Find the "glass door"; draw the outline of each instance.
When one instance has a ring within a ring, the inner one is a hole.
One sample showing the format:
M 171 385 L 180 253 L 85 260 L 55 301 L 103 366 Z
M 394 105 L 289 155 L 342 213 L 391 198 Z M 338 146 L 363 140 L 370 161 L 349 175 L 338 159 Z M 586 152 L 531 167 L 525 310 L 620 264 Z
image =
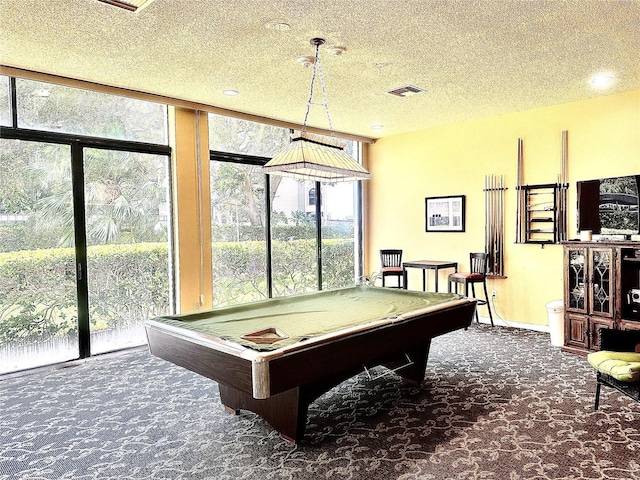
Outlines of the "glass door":
M 98 149 L 84 148 L 84 187 L 87 248 L 87 272 L 89 296 L 89 319 L 91 355 L 144 344 L 146 339 L 143 323 L 145 319 L 170 313 L 171 291 L 169 265 L 169 177 L 167 156 Z
M 611 279 L 615 278 L 612 271 L 613 267 L 613 249 L 609 248 L 590 248 L 591 291 L 590 304 L 590 312 L 602 316 L 613 317 L 613 287 L 614 283 Z
M 21 370 L 79 358 L 76 276 L 70 146 L 0 139 L 0 274 L 0 373 Z
M 587 278 L 586 273 L 587 264 L 586 249 L 582 248 L 569 248 L 565 250 L 566 260 L 567 289 L 566 296 L 568 300 L 568 309 L 584 313 L 587 311 L 587 304 L 585 300 Z

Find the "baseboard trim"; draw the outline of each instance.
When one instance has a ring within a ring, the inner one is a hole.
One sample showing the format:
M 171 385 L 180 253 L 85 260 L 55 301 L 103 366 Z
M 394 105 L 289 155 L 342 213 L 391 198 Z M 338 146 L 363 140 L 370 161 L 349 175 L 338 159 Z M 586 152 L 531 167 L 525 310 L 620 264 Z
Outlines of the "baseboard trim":
M 515 328 L 524 329 L 547 333 L 550 333 L 550 327 L 547 325 L 542 325 L 526 323 L 523 323 L 508 321 L 494 317 L 494 325 Z M 491 324 L 490 318 L 481 316 L 479 318 L 479 323 L 487 324 Z

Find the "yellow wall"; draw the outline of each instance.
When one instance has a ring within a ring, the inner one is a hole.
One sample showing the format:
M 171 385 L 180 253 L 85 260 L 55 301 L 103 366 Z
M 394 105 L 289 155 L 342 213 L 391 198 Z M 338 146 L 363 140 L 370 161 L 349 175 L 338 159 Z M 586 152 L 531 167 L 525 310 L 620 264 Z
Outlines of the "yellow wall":
M 505 198 L 505 279 L 489 279 L 488 291 L 497 290 L 497 310 L 501 317 L 510 322 L 547 325 L 546 303 L 563 297 L 562 247 L 558 245 L 515 244 L 517 153 L 517 138 L 524 138 L 524 184 L 555 183 L 561 170 L 561 132 L 568 129 L 569 238 L 576 238 L 576 181 L 597 178 L 640 173 L 640 89 L 626 93 L 457 124 L 382 139 L 367 148 L 367 165 L 373 177 L 365 187 L 365 273 L 379 271 L 379 249 L 384 248 L 403 248 L 405 260 L 429 259 L 458 261 L 461 270 L 468 269 L 468 252 L 484 250 L 484 175 L 503 175 L 508 188 Z M 466 195 L 466 231 L 462 233 L 425 233 L 425 196 Z M 409 289 L 421 289 L 420 271 L 411 269 L 409 273 Z M 440 276 L 440 290 L 446 290 L 446 272 Z M 486 308 L 480 307 L 480 314 L 486 316 Z

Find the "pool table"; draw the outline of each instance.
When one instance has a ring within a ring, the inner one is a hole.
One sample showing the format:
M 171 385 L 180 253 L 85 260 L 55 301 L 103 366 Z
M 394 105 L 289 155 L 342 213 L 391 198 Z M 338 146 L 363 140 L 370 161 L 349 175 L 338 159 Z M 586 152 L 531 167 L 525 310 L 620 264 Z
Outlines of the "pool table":
M 469 326 L 476 308 L 476 301 L 456 294 L 412 291 L 359 285 L 352 287 L 273 299 L 188 314 L 161 317 L 145 321 L 149 349 L 152 354 L 218 382 L 221 401 L 227 411 L 237 414 L 243 409 L 255 412 L 269 422 L 284 439 L 294 443 L 303 438 L 309 404 L 321 395 L 345 380 L 374 366 L 382 365 L 393 370 L 407 382 L 419 385 L 424 377 L 431 339 L 439 335 Z

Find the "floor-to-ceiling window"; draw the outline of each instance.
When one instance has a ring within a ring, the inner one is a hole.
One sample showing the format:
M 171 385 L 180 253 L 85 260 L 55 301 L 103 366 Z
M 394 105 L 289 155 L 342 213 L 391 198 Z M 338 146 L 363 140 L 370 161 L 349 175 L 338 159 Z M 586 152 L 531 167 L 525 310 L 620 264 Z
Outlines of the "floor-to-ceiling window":
M 79 353 L 77 292 L 75 251 L 61 241 L 67 234 L 67 226 L 73 232 L 72 225 L 65 226 L 53 199 L 59 199 L 72 216 L 72 191 L 70 146 L 47 143 L 0 139 L 0 252 L 0 373 L 78 358 Z
M 272 288 L 268 271 L 269 265 L 270 240 L 268 233 L 270 221 L 269 206 L 277 185 L 269 183 L 266 177 L 261 171 L 264 157 L 270 155 L 287 144 L 289 136 L 288 130 L 224 116 L 209 114 L 209 144 L 211 153 L 211 194 L 213 302 L 214 306 L 237 304 L 268 298 Z
M 169 155 L 166 106 L 132 99 L 33 81 L 0 77 L 0 122 L 2 126 L 0 152 L 0 374 L 143 344 L 145 340 L 142 324 L 144 319 L 171 311 L 173 302 L 170 246 Z
M 211 188 L 213 272 L 213 297 L 215 306 L 235 304 L 271 297 L 290 295 L 318 290 L 353 285 L 358 277 L 360 257 L 360 199 L 358 182 L 338 184 L 323 184 L 261 173 L 261 166 L 289 142 L 290 130 L 212 114 L 209 118 L 211 161 Z M 357 158 L 357 142 L 350 142 L 347 148 Z

